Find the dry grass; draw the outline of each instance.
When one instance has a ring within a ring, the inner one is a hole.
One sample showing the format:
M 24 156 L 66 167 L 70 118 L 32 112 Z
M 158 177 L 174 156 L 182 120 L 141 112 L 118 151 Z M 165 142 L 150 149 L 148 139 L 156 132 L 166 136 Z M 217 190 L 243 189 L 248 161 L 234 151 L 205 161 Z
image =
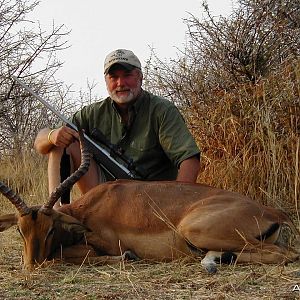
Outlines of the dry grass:
M 300 293 L 292 290 L 296 284 L 300 285 L 300 263 L 294 263 L 287 266 L 265 265 L 257 266 L 251 265 L 239 266 L 221 266 L 218 273 L 214 275 L 207 274 L 202 268 L 199 261 L 189 262 L 181 260 L 170 263 L 150 264 L 145 262 L 123 263 L 112 266 L 103 266 L 87 265 L 79 266 L 63 264 L 54 264 L 29 273 L 22 268 L 21 254 L 23 241 L 14 227 L 0 234 L 0 299 L 296 299 L 300 298 Z M 47 196 L 46 164 L 45 160 L 31 153 L 16 160 L 3 160 L 0 178 L 10 173 L 9 182 L 14 188 L 19 187 L 19 191 L 29 205 L 42 204 Z M 4 197 L 0 196 L 0 214 L 14 211 L 14 209 Z
M 122 263 L 111 266 L 102 266 L 88 265 L 78 266 L 63 264 L 55 264 L 29 273 L 22 269 L 20 258 L 21 254 L 21 239 L 16 231 L 11 229 L 2 234 L 0 265 L 0 299 L 173 299 L 281 299 L 299 299 L 300 293 L 293 290 L 294 286 L 300 283 L 299 265 L 293 264 L 286 266 L 256 266 L 252 265 L 244 266 L 221 266 L 217 275 L 208 275 L 201 267 L 199 261 L 189 262 L 182 260 L 169 263 L 150 264 L 144 262 Z
M 298 210 L 299 204 L 300 173 L 299 175 L 300 146 L 300 61 L 284 65 L 278 72 L 256 84 L 245 84 L 241 86 L 234 86 L 230 92 L 219 90 L 208 93 L 207 104 L 199 105 L 198 99 L 194 99 L 193 105 L 185 112 L 192 130 L 203 152 L 202 157 L 202 170 L 198 181 L 243 193 L 262 203 L 282 208 L 299 220 Z
M 45 157 L 40 156 L 33 152 L 26 152 L 17 157 L 5 157 L 1 159 L 0 180 L 4 180 L 11 188 L 22 196 L 24 196 L 24 200 L 32 205 L 44 203 L 48 194 L 47 179 L 47 166 Z M 14 211 L 14 207 L 6 199 L 0 203 L 0 212 L 10 212 Z
M 248 194 L 255 200 L 283 209 L 296 220 L 296 224 L 300 227 L 299 216 L 299 196 L 300 178 L 299 173 L 300 143 L 300 109 L 299 104 L 300 82 L 300 62 L 292 66 L 286 66 L 281 75 L 276 74 L 259 85 L 239 87 L 231 93 L 212 94 L 209 105 L 201 108 L 195 104 L 187 115 L 194 134 L 202 150 L 202 171 L 199 177 L 199 181 Z M 114 266 L 100 266 L 86 265 L 80 266 L 57 264 L 29 273 L 22 269 L 21 256 L 22 240 L 14 228 L 0 234 L 0 299 L 300 299 L 300 291 L 291 291 L 295 285 L 300 286 L 300 262 L 284 266 L 269 265 L 221 266 L 217 274 L 209 275 L 201 268 L 199 261 L 189 262 L 182 260 L 170 263 L 150 264 L 145 262 L 121 263 Z M 33 153 L 25 153 L 16 158 L 1 158 L 0 178 L 8 181 L 10 186 L 19 192 L 29 205 L 45 203 L 47 196 L 46 160 Z M 13 206 L 0 195 L 0 214 L 14 211 Z

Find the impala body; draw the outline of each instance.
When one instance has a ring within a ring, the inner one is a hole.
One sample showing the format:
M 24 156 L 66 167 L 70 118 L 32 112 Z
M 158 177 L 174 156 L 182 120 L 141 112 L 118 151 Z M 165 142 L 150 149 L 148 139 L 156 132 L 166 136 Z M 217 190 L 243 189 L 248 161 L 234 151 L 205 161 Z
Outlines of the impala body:
M 125 257 L 165 261 L 187 256 L 194 257 L 204 256 L 201 262 L 207 271 L 212 273 L 216 271 L 217 262 L 226 262 L 280 263 L 296 261 L 299 257 L 299 247 L 288 248 L 280 243 L 281 230 L 285 226 L 289 227 L 296 240 L 300 240 L 299 232 L 286 214 L 280 210 L 262 205 L 240 194 L 200 184 L 192 184 L 175 182 L 119 180 L 101 184 L 70 204 L 62 206 L 58 212 L 52 208 L 65 189 L 73 185 L 88 169 L 90 157 L 84 146 L 82 152 L 82 163 L 79 169 L 61 184 L 51 195 L 47 203 L 40 207 L 28 207 L 23 200 L 8 187 L 0 181 L 0 191 L 17 207 L 18 213 L 0 216 L 0 232 L 16 224 L 24 241 L 24 263 L 27 268 L 32 268 L 48 259 L 57 258 L 76 263 L 81 263 L 85 260 L 98 263 L 109 263 L 119 261 Z
M 190 184 L 174 182 L 149 182 L 120 180 L 99 185 L 73 203 L 61 207 L 59 211 L 43 207 L 30 207 L 27 214 L 12 214 L 0 217 L 0 231 L 16 224 L 24 240 L 24 264 L 29 268 L 48 259 L 60 257 L 67 261 L 80 263 L 89 255 L 93 262 L 114 262 L 122 259 L 120 255 L 128 251 L 140 258 L 158 261 L 167 261 L 186 256 L 205 256 L 201 263 L 210 272 L 215 272 L 217 261 L 231 262 L 278 263 L 295 260 L 300 256 L 296 250 L 289 249 L 277 243 L 281 228 L 286 224 L 299 239 L 299 233 L 288 217 L 280 210 L 263 206 L 239 194 L 199 184 Z
M 109 255 L 118 255 L 122 251 L 130 250 L 138 257 L 143 259 L 164 260 L 170 260 L 185 256 L 198 256 L 201 252 L 206 255 L 202 262 L 209 271 L 214 271 L 216 262 L 222 260 L 235 260 L 237 257 L 239 262 L 276 263 L 287 261 L 294 261 L 300 255 L 295 251 L 276 244 L 281 230 L 284 225 L 288 225 L 299 239 L 299 233 L 286 214 L 279 210 L 264 206 L 240 194 L 227 191 L 200 184 L 193 184 L 173 182 L 148 182 L 121 180 L 102 184 L 90 191 L 77 201 L 63 207 L 59 210 L 73 217 L 89 228 L 93 233 L 88 241 L 95 249 L 99 249 Z

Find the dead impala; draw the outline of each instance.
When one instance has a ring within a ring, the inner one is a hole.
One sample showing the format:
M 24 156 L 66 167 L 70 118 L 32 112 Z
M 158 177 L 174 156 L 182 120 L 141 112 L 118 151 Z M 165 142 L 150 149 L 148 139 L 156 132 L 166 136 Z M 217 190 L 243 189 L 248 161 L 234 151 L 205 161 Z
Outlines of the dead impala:
M 88 257 L 89 261 L 107 263 L 118 261 L 127 253 L 131 257 L 160 261 L 168 261 L 186 256 L 197 257 L 203 255 L 201 263 L 208 272 L 214 273 L 218 262 L 263 263 L 279 263 L 292 262 L 299 258 L 299 249 L 289 249 L 278 242 L 282 227 L 287 225 L 299 242 L 300 236 L 298 231 L 286 214 L 277 209 L 261 205 L 240 194 L 204 185 L 173 182 L 151 182 L 123 180 L 101 184 L 70 204 L 62 206 L 58 212 L 52 208 L 65 189 L 73 185 L 88 169 L 90 157 L 87 151 L 82 149 L 82 165 L 52 193 L 48 202 L 40 207 L 28 207 L 23 200 L 4 184 L 0 182 L 0 190 L 17 208 L 19 214 L 11 214 L 0 217 L 0 232 L 16 224 L 24 242 L 24 265 L 30 269 L 50 258 L 61 258 L 68 262 L 80 263 Z

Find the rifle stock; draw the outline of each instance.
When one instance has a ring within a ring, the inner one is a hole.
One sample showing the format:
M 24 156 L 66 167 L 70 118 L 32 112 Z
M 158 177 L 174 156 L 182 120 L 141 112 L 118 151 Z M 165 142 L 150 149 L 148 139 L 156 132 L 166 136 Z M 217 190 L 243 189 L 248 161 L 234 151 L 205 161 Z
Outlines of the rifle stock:
M 90 150 L 93 155 L 94 160 L 102 167 L 108 176 L 107 180 L 124 179 L 129 179 L 142 178 L 141 174 L 137 175 L 134 170 L 130 170 L 126 167 L 113 158 L 108 151 L 99 145 L 95 142 L 88 136 L 84 134 L 85 141 L 87 144 Z M 56 115 L 56 116 L 74 130 L 78 131 L 78 128 L 64 116 L 53 107 L 50 104 L 37 94 L 29 87 L 25 83 L 15 76 L 11 77 L 33 96 Z

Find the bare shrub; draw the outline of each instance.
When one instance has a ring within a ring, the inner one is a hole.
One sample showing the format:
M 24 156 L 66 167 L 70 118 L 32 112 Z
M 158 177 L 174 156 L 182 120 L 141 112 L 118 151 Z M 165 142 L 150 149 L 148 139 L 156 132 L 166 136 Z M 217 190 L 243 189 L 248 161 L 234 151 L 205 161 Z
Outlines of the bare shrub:
M 293 81 L 293 75 L 300 71 L 300 60 L 297 65 L 285 69 L 262 81 L 257 85 L 244 85 L 232 93 L 216 94 L 211 96 L 211 104 L 215 98 L 215 104 L 208 107 L 199 107 L 187 119 L 203 151 L 202 161 L 203 169 L 200 176 L 200 180 L 211 184 L 233 189 L 251 195 L 267 204 L 283 206 L 287 209 L 295 208 L 299 196 L 298 191 L 300 182 L 298 169 L 300 153 L 299 154 L 300 110 L 299 103 L 292 101 L 297 99 L 295 93 L 300 86 L 300 80 Z M 281 80 L 285 71 L 290 72 L 289 80 Z
M 5 0 L 0 0 L 0 37 L 1 44 L 0 59 L 0 112 L 0 153 L 19 153 L 22 149 L 31 148 L 33 139 L 37 131 L 42 125 L 57 122 L 55 118 L 43 107 L 38 103 L 26 92 L 12 80 L 11 75 L 21 77 L 37 92 L 42 96 L 52 99 L 56 107 L 65 107 L 65 98 L 60 98 L 65 88 L 62 83 L 54 80 L 54 74 L 62 65 L 56 58 L 56 52 L 67 48 L 66 39 L 68 32 L 64 30 L 63 26 L 55 26 L 48 32 L 44 31 L 40 26 L 31 22 L 26 19 L 27 14 L 33 10 L 38 5 L 38 1 L 25 0 L 19 1 L 15 0 L 11 1 Z
M 146 79 L 145 84 L 146 88 L 170 99 L 179 106 L 202 150 L 202 171 L 199 177 L 199 181 L 248 194 L 264 203 L 282 207 L 293 212 L 297 212 L 300 182 L 299 173 L 299 152 L 300 114 L 299 93 L 300 89 L 299 30 L 299 1 L 251 1 L 239 1 L 239 5 L 229 17 L 214 18 L 205 5 L 206 19 L 201 21 L 193 16 L 186 20 L 188 30 L 186 48 L 178 54 L 178 59 L 167 61 L 160 60 L 153 51 L 145 70 Z

